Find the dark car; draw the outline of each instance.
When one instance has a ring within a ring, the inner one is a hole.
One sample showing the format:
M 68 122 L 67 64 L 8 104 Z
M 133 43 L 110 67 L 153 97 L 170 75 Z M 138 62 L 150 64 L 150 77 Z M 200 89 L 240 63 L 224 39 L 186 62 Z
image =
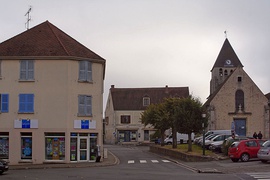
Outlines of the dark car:
M 257 154 L 259 150 L 262 145 L 266 140 L 256 139 L 250 139 L 248 140 L 244 140 L 236 142 L 233 142 L 229 148 L 228 153 L 229 156 L 233 162 L 238 162 L 238 161 L 240 158 L 242 162 L 246 162 L 249 161 L 250 158 L 257 158 Z
M 0 174 L 3 174 L 6 170 L 7 172 L 9 168 L 8 163 L 8 162 L 2 159 L 0 159 Z

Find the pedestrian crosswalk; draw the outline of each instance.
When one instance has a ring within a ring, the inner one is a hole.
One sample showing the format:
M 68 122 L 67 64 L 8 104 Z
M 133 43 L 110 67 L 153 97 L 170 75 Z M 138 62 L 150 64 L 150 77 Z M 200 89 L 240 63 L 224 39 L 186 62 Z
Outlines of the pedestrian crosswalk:
M 270 180 L 270 172 L 257 172 L 255 173 L 247 173 L 247 175 L 248 175 L 254 178 L 254 179 L 263 180 Z
M 137 160 L 139 161 L 132 160 L 128 160 L 128 164 L 141 163 L 141 164 L 150 163 L 167 163 L 171 161 L 168 160 L 160 160 L 162 161 L 154 160 Z

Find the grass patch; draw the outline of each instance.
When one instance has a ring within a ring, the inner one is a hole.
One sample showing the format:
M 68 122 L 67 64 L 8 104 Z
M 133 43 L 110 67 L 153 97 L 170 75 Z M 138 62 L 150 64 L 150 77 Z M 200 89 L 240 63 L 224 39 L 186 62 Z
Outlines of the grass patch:
M 203 154 L 203 150 L 202 147 L 198 146 L 199 145 L 192 144 L 192 152 L 188 152 L 188 144 L 178 144 L 176 149 L 173 150 L 175 150 L 181 152 L 190 154 L 195 155 L 201 155 Z M 205 155 L 208 156 L 215 156 L 215 152 L 214 154 L 213 152 L 206 149 L 205 150 Z M 172 147 L 172 145 L 166 145 L 162 147 L 169 149 L 173 149 Z

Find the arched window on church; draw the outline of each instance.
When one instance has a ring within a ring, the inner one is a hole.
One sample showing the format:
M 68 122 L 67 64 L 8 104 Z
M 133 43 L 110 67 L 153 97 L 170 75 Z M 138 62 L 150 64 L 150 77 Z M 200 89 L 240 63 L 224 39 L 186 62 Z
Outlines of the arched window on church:
M 244 101 L 244 92 L 241 90 L 237 90 L 235 94 L 235 106 L 236 112 L 239 111 L 243 111 L 245 106 Z
M 226 76 L 228 75 L 228 71 L 226 69 L 224 72 L 225 77 Z
M 221 67 L 219 70 L 219 75 L 222 76 L 223 76 L 223 71 Z

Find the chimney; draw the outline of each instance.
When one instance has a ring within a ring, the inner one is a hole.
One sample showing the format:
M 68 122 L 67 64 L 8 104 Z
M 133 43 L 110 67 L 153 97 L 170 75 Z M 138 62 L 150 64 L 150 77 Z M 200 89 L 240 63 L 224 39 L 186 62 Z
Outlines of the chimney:
M 115 86 L 116 85 L 111 85 L 112 90 Z
M 169 93 L 168 86 L 167 84 L 165 87 L 165 93 L 168 94 Z

